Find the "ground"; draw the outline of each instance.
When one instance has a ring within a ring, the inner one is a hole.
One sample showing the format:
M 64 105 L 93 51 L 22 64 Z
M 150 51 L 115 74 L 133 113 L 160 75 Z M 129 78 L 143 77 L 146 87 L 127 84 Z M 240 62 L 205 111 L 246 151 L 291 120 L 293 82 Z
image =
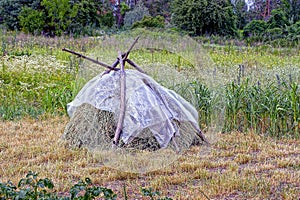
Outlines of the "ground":
M 94 184 L 110 188 L 118 195 L 118 199 L 124 199 L 124 187 L 129 199 L 142 199 L 140 188 L 145 187 L 160 191 L 162 195 L 177 199 L 298 199 L 300 195 L 300 141 L 296 139 L 276 139 L 251 133 L 227 133 L 218 135 L 218 141 L 209 148 L 193 147 L 178 160 L 166 168 L 144 174 L 134 174 L 122 172 L 106 167 L 93 158 L 91 154 L 82 149 L 72 150 L 65 147 L 59 140 L 68 121 L 67 117 L 52 117 L 45 119 L 23 119 L 19 121 L 0 121 L 0 183 L 10 180 L 15 184 L 26 175 L 29 170 L 38 172 L 41 179 L 47 177 L 53 180 L 55 186 L 54 191 L 63 193 L 68 191 L 71 186 L 79 180 L 87 177 L 91 178 Z

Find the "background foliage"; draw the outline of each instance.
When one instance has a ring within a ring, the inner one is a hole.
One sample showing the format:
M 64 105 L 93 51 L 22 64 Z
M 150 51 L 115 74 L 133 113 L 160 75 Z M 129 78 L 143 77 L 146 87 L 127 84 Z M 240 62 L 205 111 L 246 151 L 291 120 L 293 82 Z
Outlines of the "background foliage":
M 246 41 L 246 44 L 252 44 L 264 42 L 268 42 L 272 45 L 275 43 L 284 46 L 291 45 L 296 46 L 299 42 L 300 0 L 272 0 L 268 1 L 260 0 L 247 1 L 243 0 L 185 0 L 181 1 L 177 0 L 172 1 L 168 0 L 159 1 L 157 0 L 139 0 L 135 1 L 115 0 L 64 0 L 60 1 L 40 0 L 31 0 L 27 1 L 21 0 L 0 0 L 0 27 L 10 30 L 21 30 L 27 33 L 36 34 L 41 34 L 51 36 L 57 36 L 69 34 L 74 35 L 101 35 L 106 32 L 111 32 L 138 27 L 163 27 L 186 32 L 193 36 L 200 36 L 211 37 L 216 35 L 228 38 L 232 38 Z

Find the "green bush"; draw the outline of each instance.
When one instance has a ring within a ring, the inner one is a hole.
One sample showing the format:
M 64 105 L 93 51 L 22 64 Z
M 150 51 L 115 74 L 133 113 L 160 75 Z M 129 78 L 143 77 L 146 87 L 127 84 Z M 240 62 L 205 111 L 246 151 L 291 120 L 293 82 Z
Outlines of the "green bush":
M 268 25 L 265 21 L 261 20 L 254 20 L 250 22 L 244 27 L 244 35 L 245 37 L 258 36 L 263 36 L 265 32 L 268 27 Z
M 115 200 L 117 196 L 112 190 L 104 187 L 93 186 L 91 179 L 87 178 L 83 181 L 82 179 L 77 183 L 71 187 L 70 192 L 69 190 L 70 195 L 63 196 L 59 196 L 55 192 L 51 192 L 54 187 L 53 181 L 47 178 L 42 179 L 38 179 L 38 173 L 33 172 L 29 171 L 25 178 L 22 178 L 19 182 L 17 187 L 12 182 L 2 183 L 0 181 L 0 199 L 3 200 L 13 199 L 34 200 L 43 200 L 41 199 L 56 200 L 60 199 L 63 200 L 89 200 L 94 199 L 99 196 L 103 197 L 107 200 Z
M 284 12 L 280 9 L 274 9 L 276 10 L 272 10 L 271 15 L 268 21 L 269 28 L 285 28 L 289 23 L 287 17 L 286 17 Z
M 107 12 L 101 16 L 100 22 L 102 26 L 108 27 L 110 28 L 114 25 L 115 21 L 115 19 L 112 12 L 113 11 L 109 11 Z
M 144 17 L 141 21 L 135 22 L 132 26 L 132 28 L 142 28 L 147 27 L 160 28 L 164 28 L 165 24 L 164 23 L 164 18 L 161 16 L 152 17 L 150 16 L 144 16 Z
M 21 29 L 26 33 L 31 33 L 40 34 L 42 31 L 45 25 L 45 16 L 43 12 L 41 11 L 35 10 L 29 7 L 23 7 L 20 13 L 19 17 Z
M 288 35 L 288 39 L 292 41 L 299 41 L 300 39 L 300 21 L 298 21 L 298 22 L 292 25 L 287 28 Z
M 266 29 L 265 33 L 265 37 L 271 40 L 282 38 L 284 36 L 283 33 L 284 35 L 284 30 L 282 28 L 276 27 L 277 28 L 272 28 Z

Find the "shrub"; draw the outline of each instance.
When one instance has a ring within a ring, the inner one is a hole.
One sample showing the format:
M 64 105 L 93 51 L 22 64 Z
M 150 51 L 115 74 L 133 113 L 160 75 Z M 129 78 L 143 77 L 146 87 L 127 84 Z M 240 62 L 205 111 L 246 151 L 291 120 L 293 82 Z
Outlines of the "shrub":
M 286 17 L 284 12 L 280 9 L 275 9 L 274 11 L 273 9 L 269 20 L 268 21 L 269 27 L 272 28 L 283 28 L 287 25 L 289 24 L 289 23 Z
M 45 23 L 45 16 L 43 12 L 41 11 L 35 10 L 29 7 L 23 7 L 20 13 L 19 17 L 21 29 L 26 33 L 31 33 L 40 34 L 42 31 L 44 27 Z
M 164 18 L 161 16 L 152 17 L 150 16 L 144 16 L 144 17 L 141 21 L 135 22 L 132 26 L 132 28 L 138 28 L 151 27 L 160 28 L 164 28 L 165 24 L 164 23 Z
M 107 200 L 113 200 L 117 199 L 117 195 L 110 189 L 104 187 L 94 186 L 90 178 L 85 178 L 85 180 L 81 180 L 72 186 L 68 194 L 64 194 L 64 196 L 59 195 L 52 191 L 54 185 L 51 179 L 47 178 L 42 179 L 38 179 L 38 173 L 33 172 L 29 171 L 25 178 L 22 178 L 19 182 L 18 186 L 16 186 L 11 182 L 4 183 L 0 182 L 0 200 L 17 199 L 22 199 L 27 200 L 31 199 L 36 200 L 42 200 L 46 199 L 53 200 L 90 200 L 94 199 L 99 198 Z M 154 200 L 154 196 L 160 197 L 160 191 L 153 191 L 152 188 L 141 188 L 142 196 L 149 197 Z M 163 198 L 157 198 L 163 200 L 173 200 L 167 196 Z M 128 199 L 125 186 L 124 184 L 124 191 L 125 199 Z
M 112 11 L 109 11 L 107 12 L 101 16 L 100 22 L 103 26 L 111 28 L 114 24 L 115 21 Z
M 300 40 L 300 21 L 298 21 L 298 22 L 292 25 L 287 28 L 288 34 L 288 39 L 292 41 L 296 41 Z
M 264 36 L 262 35 L 266 32 L 265 31 L 268 27 L 267 23 L 265 21 L 261 20 L 254 20 L 250 22 L 244 27 L 244 35 L 245 37 L 256 36 Z

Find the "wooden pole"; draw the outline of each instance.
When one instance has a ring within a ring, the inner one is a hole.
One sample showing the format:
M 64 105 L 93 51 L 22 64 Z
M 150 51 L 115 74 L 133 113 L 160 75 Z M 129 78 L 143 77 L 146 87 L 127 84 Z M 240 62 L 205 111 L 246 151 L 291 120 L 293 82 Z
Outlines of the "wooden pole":
M 131 60 L 129 59 L 125 60 L 137 70 L 142 73 L 146 74 L 146 72 L 141 69 L 138 65 Z
M 123 61 L 127 61 L 127 59 L 129 55 L 129 54 L 133 48 L 134 46 L 137 42 L 139 38 L 139 35 L 134 41 L 129 48 L 126 53 L 122 54 Z M 112 68 L 115 68 L 119 63 L 119 59 L 118 59 L 112 64 Z M 102 76 L 106 74 L 110 73 L 111 69 L 109 69 L 105 71 L 102 75 Z
M 120 112 L 119 117 L 115 134 L 113 141 L 113 145 L 117 145 L 118 144 L 122 129 L 123 129 L 123 123 L 125 115 L 125 111 L 126 105 L 125 106 L 126 88 L 126 83 L 125 76 L 126 76 L 124 68 L 124 62 L 121 51 L 120 53 L 119 51 L 119 57 L 118 55 L 120 66 L 120 104 Z
M 192 123 L 193 127 L 196 129 L 197 133 L 197 134 L 201 139 L 202 141 L 209 145 L 210 145 L 210 143 L 206 138 L 205 136 L 199 128 Z
M 62 51 L 65 51 L 73 54 L 79 56 L 77 57 L 81 57 L 88 60 L 100 65 L 104 67 L 109 69 L 110 70 L 114 70 L 116 71 L 120 70 L 120 69 L 112 67 L 105 63 L 101 62 L 97 60 L 95 60 L 86 56 L 85 56 L 81 54 L 65 48 L 63 48 Z

